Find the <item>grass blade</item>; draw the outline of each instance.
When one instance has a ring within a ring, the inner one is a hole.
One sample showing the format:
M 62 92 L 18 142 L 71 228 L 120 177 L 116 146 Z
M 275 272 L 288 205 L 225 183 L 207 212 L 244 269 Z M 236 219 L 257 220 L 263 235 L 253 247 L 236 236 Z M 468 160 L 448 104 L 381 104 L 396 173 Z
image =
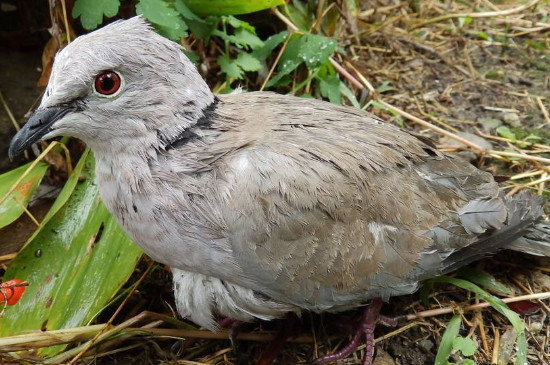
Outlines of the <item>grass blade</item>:
M 453 343 L 454 339 L 458 336 L 461 323 L 461 318 L 459 314 L 455 314 L 448 323 L 445 331 L 443 335 L 437 352 L 436 357 L 434 364 L 437 365 L 445 365 L 453 347 Z

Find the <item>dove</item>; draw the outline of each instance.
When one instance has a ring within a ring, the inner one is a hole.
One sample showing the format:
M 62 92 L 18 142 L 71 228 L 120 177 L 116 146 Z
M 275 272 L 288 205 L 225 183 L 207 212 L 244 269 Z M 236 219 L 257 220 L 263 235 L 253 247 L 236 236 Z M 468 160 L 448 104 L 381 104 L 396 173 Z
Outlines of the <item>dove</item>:
M 56 55 L 46 92 L 38 108 L 12 140 L 9 151 L 11 157 L 20 153 L 37 141 L 66 135 L 83 140 L 92 150 L 96 159 L 96 178 L 102 201 L 130 238 L 154 260 L 172 267 L 175 302 L 180 315 L 209 330 L 217 330 L 216 315 L 241 321 L 270 320 L 283 317 L 289 313 L 343 311 L 364 306 L 365 312 L 352 342 L 340 352 L 317 359 L 317 364 L 345 358 L 362 340 L 368 344 L 363 364 L 370 364 L 373 354 L 373 330 L 382 303 L 391 297 L 416 292 L 421 281 L 441 275 L 506 248 L 542 255 L 550 254 L 550 227 L 542 220 L 544 198 L 527 192 L 504 198 L 492 176 L 457 157 L 441 153 L 429 139 L 400 128 L 360 109 L 270 92 L 240 92 L 224 95 L 214 95 L 179 45 L 157 34 L 141 16 L 113 23 L 76 39 Z

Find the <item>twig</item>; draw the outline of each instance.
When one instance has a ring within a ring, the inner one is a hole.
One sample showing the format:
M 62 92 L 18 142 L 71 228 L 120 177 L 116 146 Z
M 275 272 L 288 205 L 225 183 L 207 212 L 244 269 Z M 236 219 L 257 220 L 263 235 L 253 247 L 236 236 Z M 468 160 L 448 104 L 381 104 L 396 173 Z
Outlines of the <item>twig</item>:
M 535 161 L 540 162 L 546 164 L 550 164 L 550 159 L 548 158 L 541 157 L 528 155 L 521 153 L 510 152 L 502 151 L 491 150 L 487 150 L 486 153 L 493 155 L 499 156 L 510 157 L 514 157 L 519 158 L 530 161 Z
M 296 25 L 292 23 L 293 22 L 280 12 L 278 8 L 272 8 L 271 10 L 273 14 L 274 14 L 282 21 L 294 32 L 298 32 L 300 30 L 299 29 Z
M 17 256 L 17 252 L 8 254 L 2 255 L 0 255 L 0 262 L 2 261 L 6 261 L 11 260 Z
M 67 12 L 66 7 L 65 0 L 61 0 L 62 9 L 64 21 L 64 24 L 66 29 L 67 43 L 70 44 L 71 42 L 71 38 L 69 25 L 67 16 Z
M 100 331 L 98 331 L 96 335 L 84 347 L 69 363 L 69 365 L 75 364 L 78 360 L 90 347 L 94 345 L 94 344 L 103 332 L 107 328 L 112 326 L 113 321 L 120 312 L 126 303 L 137 288 L 149 273 L 153 267 L 154 263 L 152 262 L 137 282 L 135 286 L 130 290 L 125 298 L 119 306 L 115 312 L 110 318 L 109 320 Z
M 453 313 L 456 309 L 453 307 L 445 307 L 443 308 L 433 309 L 420 312 L 399 317 L 399 320 L 405 320 L 410 321 L 419 318 L 424 318 L 446 314 Z M 540 299 L 546 299 L 550 298 L 550 292 L 542 292 L 544 293 L 539 293 L 520 296 L 508 298 L 503 298 L 502 301 L 506 303 L 511 303 L 521 301 L 533 300 Z M 464 311 L 470 311 L 490 307 L 490 304 L 486 302 L 475 304 L 467 306 L 460 308 Z
M 7 103 L 1 90 L 0 91 L 0 100 L 6 112 L 16 131 L 20 131 L 20 127 L 17 122 Z
M 480 152 L 484 152 L 485 151 L 482 147 L 459 136 L 451 132 L 445 130 L 441 128 L 423 120 L 396 107 L 382 100 L 377 101 L 387 108 L 392 110 L 398 114 L 412 121 L 425 127 L 435 131 L 449 138 L 456 140 L 461 143 L 476 150 Z
M 493 349 L 492 357 L 491 361 L 491 365 L 497 365 L 498 363 L 499 352 L 500 342 L 500 335 L 499 330 L 493 327 L 494 336 Z
M 329 60 L 335 69 L 343 76 L 351 82 L 357 87 L 360 89 L 363 89 L 363 85 L 354 77 L 346 70 L 336 61 L 332 58 L 334 57 L 329 57 Z
M 280 59 L 283 53 L 286 48 L 291 37 L 293 33 L 294 32 L 290 31 L 286 39 L 278 53 L 276 58 L 268 73 L 259 90 L 259 91 L 263 91 L 265 87 Z
M 411 30 L 413 30 L 426 25 L 447 20 L 457 18 L 485 18 L 501 16 L 505 16 L 521 12 L 526 9 L 532 7 L 542 0 L 533 0 L 526 4 L 513 8 L 505 10 L 485 12 L 476 12 L 464 13 L 448 14 L 430 19 L 424 21 L 412 27 Z
M 548 112 L 543 104 L 541 98 L 539 97 L 537 97 L 535 98 L 540 109 L 543 115 L 546 122 L 546 123 L 550 125 L 550 116 Z

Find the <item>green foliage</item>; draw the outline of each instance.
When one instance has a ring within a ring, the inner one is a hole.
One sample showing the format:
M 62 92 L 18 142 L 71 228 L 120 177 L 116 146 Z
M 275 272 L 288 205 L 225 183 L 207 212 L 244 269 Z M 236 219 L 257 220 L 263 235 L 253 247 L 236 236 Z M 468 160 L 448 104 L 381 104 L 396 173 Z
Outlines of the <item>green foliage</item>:
M 94 157 L 86 151 L 41 225 L 10 265 L 5 274 L 5 278 L 19 278 L 30 282 L 25 292 L 17 304 L 6 309 L 5 314 L 0 320 L 0 336 L 9 336 L 44 329 L 51 330 L 85 325 L 113 298 L 131 274 L 141 254 L 141 250 L 128 239 L 100 201 L 97 186 L 94 181 Z M 51 348 L 44 348 L 38 353 L 43 356 L 50 356 L 62 350 L 65 346 L 58 346 Z M 78 181 L 84 175 L 84 181 Z
M 278 6 L 284 4 L 285 0 L 256 0 L 252 1 L 248 0 L 185 0 L 186 6 L 196 14 L 204 16 L 215 15 L 233 15 L 246 14 Z
M 451 355 L 452 352 L 457 352 L 463 357 L 472 357 L 476 350 L 476 347 L 472 339 L 459 336 L 459 332 L 461 324 L 461 318 L 460 314 L 455 314 L 447 324 L 446 329 L 442 337 L 436 356 L 434 364 L 437 365 L 446 365 L 455 364 L 449 362 L 448 359 Z M 470 365 L 475 363 L 470 359 L 463 359 L 456 365 Z
M 178 40 L 182 37 L 187 37 L 187 32 L 188 26 L 183 20 L 178 11 L 174 8 L 173 4 L 167 2 L 163 0 L 141 0 L 136 6 L 136 13 L 142 15 L 154 25 L 159 32 L 166 37 L 173 40 Z
M 76 0 L 72 12 L 72 16 L 75 18 L 80 17 L 81 23 L 84 28 L 88 30 L 94 29 L 103 22 L 103 16 L 112 17 L 117 15 L 120 4 L 120 0 Z
M 452 318 L 447 324 L 446 329 L 443 335 L 437 352 L 435 361 L 433 365 L 447 365 L 447 360 L 451 353 L 453 346 L 453 340 L 458 336 L 460 328 L 461 322 L 461 318 L 459 314 L 455 314 Z
M 500 126 L 496 128 L 496 132 L 502 137 L 515 141 L 517 140 L 516 135 L 506 126 Z
M 480 299 L 489 303 L 491 307 L 506 317 L 518 334 L 516 350 L 516 365 L 522 365 L 527 363 L 526 355 L 527 353 L 527 344 L 523 322 L 517 313 L 513 312 L 502 300 L 490 294 L 473 283 L 465 280 L 444 276 L 429 280 L 433 283 L 448 283 L 470 291 L 478 295 Z M 448 331 L 449 326 L 448 324 L 447 329 Z
M 479 285 L 487 290 L 501 294 L 508 295 L 512 295 L 513 293 L 510 289 L 503 284 L 499 282 L 493 277 L 485 271 L 476 269 L 471 267 L 462 267 L 457 273 L 458 276 L 471 282 Z
M 467 357 L 472 356 L 473 356 L 476 350 L 476 346 L 471 338 L 458 337 L 453 338 L 453 346 L 452 344 L 453 349 L 459 351 L 462 355 Z
M 46 163 L 40 162 L 31 168 L 32 163 L 26 164 L 20 167 L 0 175 L 0 228 L 7 226 L 18 218 L 23 212 L 33 194 L 49 166 Z M 25 175 L 15 189 L 11 189 L 15 184 L 25 173 Z

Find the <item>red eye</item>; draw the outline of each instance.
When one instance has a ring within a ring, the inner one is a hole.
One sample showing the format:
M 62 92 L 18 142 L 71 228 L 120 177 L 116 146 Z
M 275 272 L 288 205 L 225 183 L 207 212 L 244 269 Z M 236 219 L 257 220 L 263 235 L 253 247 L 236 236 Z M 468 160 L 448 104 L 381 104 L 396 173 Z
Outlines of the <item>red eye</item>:
M 100 94 L 108 96 L 113 94 L 117 92 L 121 85 L 121 80 L 120 76 L 116 73 L 112 71 L 105 71 L 96 76 L 95 83 L 95 90 Z

